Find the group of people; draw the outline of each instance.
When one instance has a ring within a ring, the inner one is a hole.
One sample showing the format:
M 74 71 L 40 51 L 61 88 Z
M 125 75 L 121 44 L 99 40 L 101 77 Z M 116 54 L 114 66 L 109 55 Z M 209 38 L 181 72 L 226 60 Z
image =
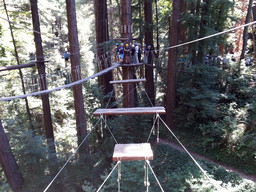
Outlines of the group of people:
M 156 54 L 150 45 L 146 46 L 144 43 L 143 47 L 143 51 L 140 43 L 136 43 L 130 46 L 127 42 L 125 45 L 122 43 L 118 44 L 117 42 L 116 47 L 116 52 L 117 60 L 125 64 L 129 64 L 131 63 L 133 64 L 142 62 L 141 57 L 143 53 L 144 57 L 143 62 L 147 64 L 152 64 L 153 58 L 153 56 Z

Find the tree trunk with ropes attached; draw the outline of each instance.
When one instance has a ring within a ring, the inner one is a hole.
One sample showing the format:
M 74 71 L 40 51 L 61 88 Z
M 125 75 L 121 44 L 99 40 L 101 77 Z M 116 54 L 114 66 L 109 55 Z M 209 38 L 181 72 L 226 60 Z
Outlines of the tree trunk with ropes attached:
M 171 128 L 175 127 L 174 126 L 174 111 L 176 107 L 176 70 L 177 56 L 178 48 L 174 48 L 169 50 L 168 67 L 168 74 L 166 100 L 166 117 L 167 125 Z M 170 47 L 178 44 L 179 40 L 179 22 L 180 16 L 181 4 L 180 0 L 174 0 L 173 3 L 172 20 L 169 32 L 170 34 Z
M 130 46 L 132 38 L 132 19 L 131 4 L 131 0 L 122 0 L 121 3 L 122 10 L 121 29 L 121 36 L 124 40 L 125 38 L 124 44 L 128 44 Z M 130 83 L 126 84 L 123 84 L 123 91 L 124 99 L 123 104 L 125 108 L 130 107 L 134 107 L 135 105 L 135 85 Z M 133 66 L 124 66 L 123 68 L 122 66 L 123 75 L 123 79 L 133 79 L 135 75 Z M 124 64 L 131 64 L 131 56 L 126 56 L 124 53 Z
M 21 191 L 23 183 L 23 178 L 20 172 L 19 173 L 19 168 L 13 155 L 10 147 L 9 142 L 5 133 L 0 118 L 0 162 L 1 166 L 3 169 L 8 182 L 11 188 L 14 192 L 18 192 Z
M 154 50 L 153 41 L 153 25 L 152 6 L 152 2 L 149 0 L 145 0 L 144 3 L 144 8 L 145 26 L 145 42 L 146 46 L 148 46 L 150 45 L 152 50 Z M 153 62 L 153 58 L 154 54 L 155 53 L 151 52 L 151 59 L 148 58 L 146 63 L 145 70 L 145 76 L 146 80 L 147 80 L 145 84 L 145 88 L 153 105 L 155 105 L 155 94 L 154 85 Z
M 10 21 L 8 12 L 5 0 L 3 0 L 4 6 L 4 7 L 6 14 L 9 25 L 10 30 L 13 44 L 15 53 L 15 57 L 18 65 L 20 65 L 20 62 L 18 53 L 16 43 L 13 32 L 13 29 Z M 28 99 L 26 98 L 24 98 L 26 107 L 27 115 L 30 125 L 30 126 L 33 130 L 33 125 L 31 117 L 30 109 L 29 108 Z M 25 86 L 23 78 L 23 74 L 21 70 L 22 69 L 19 69 L 19 73 L 21 81 L 22 88 L 24 96 L 26 93 Z
M 107 4 L 107 0 L 94 0 L 95 25 L 96 33 L 97 52 L 98 62 L 98 71 L 101 71 L 111 66 L 111 59 L 110 54 L 106 53 L 109 49 L 109 47 L 103 44 L 109 41 L 108 20 Z M 98 77 L 98 81 L 99 87 L 103 88 L 103 93 L 106 97 L 107 94 L 114 93 L 113 86 L 113 85 L 109 83 L 109 82 L 113 80 L 113 78 L 112 71 Z M 114 94 L 111 94 L 111 103 L 115 102 L 115 98 Z M 107 103 L 109 99 L 108 100 L 107 96 L 103 103 Z
M 36 50 L 37 66 L 38 72 L 39 74 L 40 90 L 47 90 L 46 77 L 45 68 L 45 64 L 43 51 L 41 35 L 40 30 L 40 25 L 39 20 L 38 9 L 37 0 L 30 0 L 31 6 L 32 20 L 34 32 L 34 38 Z M 43 115 L 45 131 L 46 136 L 49 146 L 51 146 L 51 149 L 50 149 L 52 153 L 55 153 L 54 138 L 53 128 L 52 124 L 51 109 L 50 111 L 49 93 L 41 95 L 41 96 L 43 108 Z
M 70 54 L 71 64 L 72 81 L 77 81 L 81 79 L 80 57 L 77 26 L 76 13 L 75 0 L 66 0 L 66 6 L 68 25 L 68 34 L 69 44 L 71 55 Z M 78 85 L 73 86 L 74 104 L 75 108 L 76 122 L 78 141 L 78 146 L 82 141 L 83 139 L 87 134 L 86 115 L 84 105 L 82 89 L 82 84 L 78 84 Z M 84 152 L 89 155 L 89 150 L 88 141 L 87 143 L 86 141 L 81 149 L 82 154 Z
M 240 56 L 240 60 L 245 58 L 245 53 L 247 48 L 248 32 L 248 26 L 246 26 L 245 28 L 244 26 L 243 39 L 243 44 L 242 51 Z M 249 0 L 248 10 L 247 12 L 245 24 L 249 23 L 251 18 L 252 6 L 253 0 Z

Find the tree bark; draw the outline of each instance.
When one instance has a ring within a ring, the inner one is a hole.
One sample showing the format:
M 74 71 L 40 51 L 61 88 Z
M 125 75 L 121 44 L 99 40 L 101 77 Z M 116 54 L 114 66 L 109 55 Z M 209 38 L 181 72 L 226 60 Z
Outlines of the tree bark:
M 71 64 L 71 69 L 72 77 L 73 81 L 77 81 L 81 79 L 80 59 L 80 55 L 78 37 L 77 25 L 76 14 L 75 0 L 66 0 L 66 6 L 68 25 L 68 36 L 71 55 L 70 54 Z M 83 139 L 87 134 L 86 115 L 84 105 L 82 89 L 82 84 L 78 84 L 78 85 L 73 86 L 74 104 L 75 108 L 76 122 L 78 141 L 78 146 L 82 141 Z M 88 142 L 84 142 L 84 147 L 81 148 L 81 153 L 85 152 L 85 153 L 89 154 L 89 149 Z
M 245 28 L 244 26 L 243 39 L 243 44 L 242 51 L 240 56 L 240 60 L 245 58 L 245 54 L 247 46 L 248 34 L 248 26 L 246 26 Z M 245 24 L 249 23 L 251 18 L 252 6 L 253 0 L 249 0 L 248 10 L 247 12 Z
M 10 21 L 8 12 L 5 0 L 3 0 L 5 10 L 7 18 L 9 25 L 10 30 L 13 44 L 15 53 L 16 60 L 18 65 L 20 65 L 20 62 L 18 53 L 16 43 L 13 32 L 12 26 Z M 29 122 L 31 128 L 33 129 L 33 125 L 32 121 L 31 114 L 29 107 L 28 100 L 27 98 L 24 98 L 26 107 L 27 115 Z M 24 96 L 26 93 L 25 86 L 23 78 L 23 74 L 21 70 L 19 68 L 19 73 L 21 81 L 22 88 Z
M 206 35 L 206 31 L 205 29 L 207 25 L 207 22 L 205 17 L 208 13 L 208 10 L 209 0 L 203 0 L 204 4 L 203 3 L 202 9 L 200 26 L 199 37 L 200 38 L 204 37 Z M 206 49 L 206 40 L 202 40 L 199 44 L 198 50 L 197 61 L 199 64 L 203 64 L 205 51 Z
M 21 191 L 22 186 L 24 181 L 22 176 L 20 172 L 19 173 L 19 168 L 17 163 L 13 155 L 10 147 L 9 142 L 5 133 L 0 118 L 0 162 L 6 176 L 8 182 L 10 186 L 14 192 Z
M 122 0 L 121 3 L 122 10 L 121 29 L 121 37 L 125 39 L 126 39 L 124 44 L 126 44 L 130 45 L 132 38 L 132 19 L 131 4 L 131 0 Z M 127 83 L 129 84 L 123 84 L 123 95 L 125 96 L 124 99 L 123 103 L 124 107 L 134 107 L 135 105 L 135 85 L 131 83 Z M 122 66 L 123 75 L 123 79 L 133 79 L 134 77 L 134 70 L 132 66 L 124 66 L 123 68 Z M 128 56 L 124 55 L 124 61 L 131 61 L 131 58 L 127 58 Z
M 105 42 L 109 41 L 108 21 L 107 0 L 94 0 L 94 7 L 95 19 L 96 39 L 97 48 L 98 64 L 98 71 L 104 70 L 106 68 L 111 66 L 111 59 L 107 53 L 106 55 L 106 50 L 109 50 L 102 44 Z M 113 89 L 113 85 L 109 83 L 109 82 L 113 80 L 113 76 L 112 71 L 98 77 L 98 81 L 99 87 L 103 88 L 103 94 L 106 95 L 114 91 Z M 115 96 L 113 94 L 111 98 L 111 102 L 112 104 L 115 100 Z M 107 105 L 107 103 L 109 99 L 107 97 L 104 101 Z
M 152 2 L 149 0 L 145 0 L 144 3 L 144 8 L 145 26 L 145 43 L 148 47 L 149 44 L 152 48 L 152 50 L 154 50 L 153 39 L 153 25 L 152 6 Z M 148 65 L 145 66 L 145 76 L 146 80 L 147 80 L 145 84 L 145 88 L 153 105 L 155 105 L 155 93 L 154 86 L 153 61 L 153 57 L 150 64 L 150 60 L 148 58 Z
M 176 107 L 176 72 L 177 54 L 178 50 L 179 49 L 175 48 L 169 50 L 168 67 L 168 74 L 166 100 L 166 117 L 167 123 L 170 128 L 174 128 L 174 111 Z M 169 32 L 170 42 L 170 47 L 174 45 L 177 45 L 179 41 L 179 22 L 180 16 L 181 4 L 180 0 L 174 0 L 173 3 L 172 20 Z
M 31 5 L 32 21 L 33 21 L 34 37 L 35 45 L 36 49 L 37 67 L 40 79 L 40 90 L 47 90 L 46 77 L 45 68 L 45 64 L 43 51 L 41 35 L 40 30 L 40 25 L 39 20 L 38 9 L 37 0 L 30 0 Z M 53 130 L 51 113 L 49 99 L 49 94 L 43 94 L 41 96 L 43 108 L 43 115 L 45 131 L 46 136 L 47 140 L 50 144 L 50 146 L 54 146 L 50 143 L 54 142 L 54 135 Z M 55 152 L 55 148 L 50 151 Z

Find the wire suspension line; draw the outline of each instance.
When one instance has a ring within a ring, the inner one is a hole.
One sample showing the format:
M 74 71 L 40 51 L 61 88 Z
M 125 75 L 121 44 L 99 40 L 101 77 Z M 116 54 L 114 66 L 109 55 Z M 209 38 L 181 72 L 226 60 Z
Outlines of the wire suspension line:
M 164 192 L 164 191 L 158 179 L 151 166 L 149 160 L 146 160 L 146 161 L 148 165 L 151 170 L 151 171 L 155 178 L 162 192 Z
M 121 162 L 122 161 L 118 161 L 115 166 L 114 166 L 112 170 L 109 174 L 101 185 L 96 192 L 99 192 L 105 183 L 111 175 L 116 168 Z
M 185 151 L 191 158 L 198 167 L 202 172 L 205 176 L 215 188 L 219 191 L 223 191 L 223 188 L 221 186 L 215 185 L 214 181 L 209 177 L 207 173 L 200 165 L 190 153 L 181 142 L 172 131 L 169 127 L 164 121 L 161 117 L 159 117 L 160 119 L 169 131 L 178 142 L 182 147 Z
M 46 192 L 55 180 L 63 170 L 69 162 L 75 155 L 78 151 L 79 149 L 89 136 L 91 133 L 95 128 L 100 121 L 100 118 L 91 130 L 85 137 L 83 140 L 76 149 L 73 153 L 68 159 L 66 162 L 59 171 L 56 175 L 48 185 L 43 192 Z

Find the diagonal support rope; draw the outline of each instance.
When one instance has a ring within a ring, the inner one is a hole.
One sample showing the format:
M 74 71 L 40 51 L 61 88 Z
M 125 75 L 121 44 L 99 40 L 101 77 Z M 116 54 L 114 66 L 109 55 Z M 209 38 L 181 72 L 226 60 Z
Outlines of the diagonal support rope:
M 164 191 L 158 179 L 151 166 L 149 160 L 146 160 L 147 163 L 149 167 L 157 182 L 162 192 L 164 192 Z
M 151 129 L 150 133 L 148 137 L 147 142 L 148 143 L 150 138 L 155 126 L 155 124 L 157 120 L 158 118 L 159 120 L 159 114 L 157 114 L 155 119 L 154 120 L 153 125 Z
M 159 117 L 160 119 L 169 131 L 178 142 L 182 147 L 185 151 L 190 157 L 201 171 L 204 175 L 215 188 L 219 191 L 223 191 L 223 188 L 221 186 L 215 185 L 214 181 L 209 177 L 207 173 L 200 165 L 190 153 L 181 142 L 171 130 L 167 124 L 165 123 L 161 117 Z
M 109 174 L 101 185 L 96 192 L 99 192 L 105 183 L 111 175 L 116 168 L 121 162 L 122 161 L 118 161 L 116 165 L 114 166 L 112 170 Z
M 79 149 L 89 136 L 91 133 L 93 131 L 100 121 L 100 118 L 91 130 L 85 137 L 81 143 L 79 145 L 74 152 L 68 159 L 66 162 L 59 171 L 56 175 L 48 185 L 43 192 L 46 192 L 52 184 L 63 170 L 69 162 L 75 155 L 78 151 Z
M 107 123 L 107 120 L 103 118 L 103 114 L 102 116 L 101 114 L 101 119 L 102 117 L 106 127 L 108 129 L 116 144 L 118 144 L 118 143 L 113 133 L 109 127 Z

